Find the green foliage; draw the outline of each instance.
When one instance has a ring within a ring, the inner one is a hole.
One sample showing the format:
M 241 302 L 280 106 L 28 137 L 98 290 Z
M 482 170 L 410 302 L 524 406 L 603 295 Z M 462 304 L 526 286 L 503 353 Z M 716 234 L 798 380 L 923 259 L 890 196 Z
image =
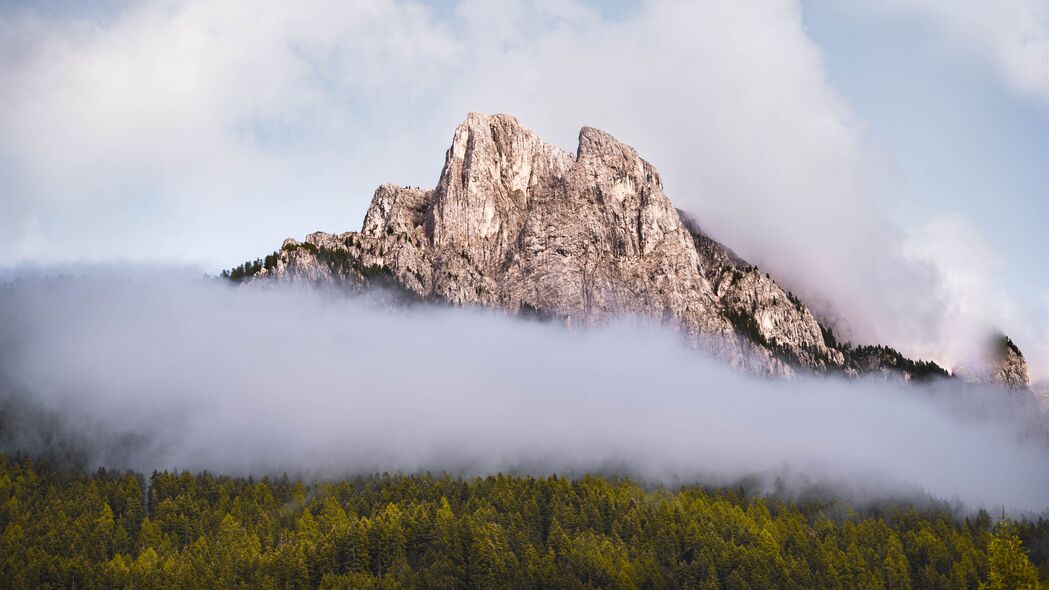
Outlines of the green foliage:
M 308 485 L 283 478 L 259 480 L 163 472 L 145 476 L 102 470 L 90 475 L 0 455 L 0 580 L 5 588 L 660 588 L 1036 588 L 1039 582 L 1034 562 L 1049 566 L 1049 557 L 1025 550 L 1049 542 L 1049 521 L 1015 523 L 992 530 L 987 513 L 961 522 L 942 510 L 884 506 L 858 511 L 831 500 L 786 501 L 751 497 L 736 489 L 648 488 L 632 482 L 590 476 L 579 479 L 496 476 L 468 480 L 427 475 L 384 475 Z
M 346 276 L 353 276 L 353 270 L 363 278 L 365 284 L 370 287 L 377 287 L 383 290 L 392 297 L 394 302 L 405 305 L 421 303 L 428 300 L 398 280 L 391 268 L 385 265 L 362 265 L 358 259 L 341 250 L 322 250 L 322 257 L 335 270 Z
M 891 347 L 878 345 L 879 346 L 863 346 L 843 348 L 846 357 L 847 363 L 861 373 L 876 371 L 885 368 L 909 374 L 911 379 L 915 381 L 929 381 L 934 379 L 951 377 L 947 371 L 934 362 L 930 361 L 915 361 L 906 357 Z
M 828 326 L 824 326 L 821 322 L 819 325 L 825 343 L 828 347 L 838 349 L 844 352 L 851 350 L 851 346 L 847 343 L 840 343 L 833 331 L 833 329 Z
M 1032 564 L 1028 556 L 1023 549 L 1022 542 L 1012 526 L 1005 524 L 999 526 L 988 547 L 990 571 L 987 583 L 980 586 L 989 590 L 1037 590 L 1039 586 L 1038 571 Z
M 235 282 L 241 282 L 246 279 L 254 276 L 264 269 L 269 270 L 275 267 L 279 258 L 279 252 L 275 252 L 262 258 L 246 262 L 229 270 L 223 270 L 220 274 L 221 277 Z
M 734 308 L 726 308 L 725 315 L 737 333 L 745 337 L 755 343 L 767 347 L 771 347 L 771 345 L 761 332 L 756 320 L 752 315 L 738 310 Z
M 318 251 L 317 246 L 311 243 L 307 242 L 289 242 L 282 246 L 282 251 L 293 251 L 297 249 L 303 249 L 315 255 Z
M 933 361 L 912 360 L 889 346 L 854 346 L 850 343 L 839 341 L 831 328 L 820 324 L 821 331 L 826 345 L 842 352 L 846 361 L 846 368 L 852 369 L 861 374 L 879 371 L 886 369 L 908 374 L 913 381 L 924 382 L 951 377 L 948 372 Z
M 724 315 L 729 320 L 736 332 L 752 342 L 768 349 L 774 357 L 787 364 L 799 368 L 808 366 L 798 355 L 795 351 L 774 338 L 770 340 L 763 335 L 754 316 L 742 311 L 732 308 L 727 308 Z M 801 348 L 813 358 L 829 363 L 823 352 L 811 347 L 802 344 Z

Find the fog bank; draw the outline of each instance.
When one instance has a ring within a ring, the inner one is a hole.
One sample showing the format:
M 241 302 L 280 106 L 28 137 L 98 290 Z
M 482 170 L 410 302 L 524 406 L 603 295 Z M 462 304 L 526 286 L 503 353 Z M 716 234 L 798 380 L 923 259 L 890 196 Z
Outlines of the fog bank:
M 1038 513 L 1049 508 L 1049 446 L 1043 419 L 1026 396 L 953 383 L 921 388 L 886 382 L 806 378 L 773 382 L 741 375 L 684 346 L 672 332 L 628 320 L 588 333 L 509 318 L 490 311 L 425 307 L 388 310 L 371 300 L 300 289 L 240 288 L 185 272 L 110 269 L 73 278 L 7 277 L 0 284 L 0 388 L 9 405 L 1 438 L 8 449 L 50 445 L 39 430 L 42 419 L 87 447 L 89 463 L 142 470 L 173 468 L 242 474 L 277 472 L 343 474 L 389 470 L 479 473 L 513 470 L 537 473 L 613 470 L 665 482 L 723 482 L 751 476 L 839 482 L 867 493 L 924 493 L 970 506 Z

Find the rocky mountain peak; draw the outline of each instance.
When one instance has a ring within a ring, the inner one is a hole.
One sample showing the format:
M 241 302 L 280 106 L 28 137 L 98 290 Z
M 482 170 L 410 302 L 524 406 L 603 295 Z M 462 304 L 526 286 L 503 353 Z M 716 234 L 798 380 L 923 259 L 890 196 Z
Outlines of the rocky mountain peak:
M 1014 389 L 1031 390 L 1030 378 L 1028 365 L 1020 349 L 1009 337 L 1002 333 L 996 333 L 987 337 L 970 360 L 955 367 L 955 374 L 970 382 L 994 384 Z
M 310 234 L 305 241 L 287 240 L 280 251 L 237 275 L 250 280 L 303 280 L 321 283 L 338 283 L 358 290 L 379 281 L 415 298 L 465 305 L 481 305 L 557 319 L 570 326 L 602 323 L 625 313 L 676 326 L 691 342 L 736 366 L 768 374 L 790 375 L 797 369 L 854 373 L 883 369 L 918 376 L 935 365 L 914 363 L 885 347 L 858 352 L 841 346 L 796 296 L 699 229 L 673 206 L 654 167 L 629 146 L 597 128 L 582 127 L 575 155 L 545 142 L 512 116 L 471 113 L 456 129 L 435 189 L 427 190 L 383 184 L 375 192 L 360 232 Z
M 662 183 L 658 173 L 654 167 L 638 155 L 634 148 L 618 141 L 612 135 L 592 127 L 582 127 L 579 134 L 576 159 L 581 162 L 590 161 L 599 166 L 606 166 L 624 175 L 636 178 L 642 178 L 657 185 L 662 189 Z
M 991 380 L 996 383 L 1015 388 L 1027 389 L 1030 385 L 1030 379 L 1029 368 L 1023 354 L 1011 339 L 1004 335 L 998 335 L 993 344 L 992 358 L 994 362 L 991 375 Z

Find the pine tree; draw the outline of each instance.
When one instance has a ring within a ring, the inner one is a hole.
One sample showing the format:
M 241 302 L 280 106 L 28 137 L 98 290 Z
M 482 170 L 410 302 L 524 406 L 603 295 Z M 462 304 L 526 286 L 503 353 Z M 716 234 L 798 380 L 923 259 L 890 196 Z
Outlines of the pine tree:
M 997 529 L 988 546 L 990 569 L 988 583 L 982 587 L 991 590 L 1036 590 L 1039 586 L 1037 569 L 1032 565 L 1022 546 L 1020 538 L 1008 523 L 1002 523 Z

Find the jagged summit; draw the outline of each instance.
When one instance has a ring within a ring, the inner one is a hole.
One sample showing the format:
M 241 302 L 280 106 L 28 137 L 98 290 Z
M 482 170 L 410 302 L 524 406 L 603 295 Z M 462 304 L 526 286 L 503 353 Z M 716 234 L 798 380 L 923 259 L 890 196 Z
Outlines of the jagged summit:
M 958 372 L 965 376 L 967 380 L 985 383 L 994 383 L 1017 389 L 1030 389 L 1030 377 L 1029 368 L 1023 354 L 1017 345 L 1005 334 L 999 332 L 990 335 L 984 343 L 984 349 L 977 362 L 973 364 L 959 367 Z
M 994 358 L 996 362 L 995 370 L 991 378 L 992 382 L 1003 384 L 1015 388 L 1027 389 L 1030 385 L 1030 375 L 1027 363 L 1021 351 L 1009 337 L 1003 334 L 998 337 L 998 347 Z
M 470 113 L 455 131 L 436 188 L 424 191 L 385 183 L 376 190 L 360 232 L 310 234 L 304 242 L 287 239 L 282 249 L 245 273 L 250 280 L 301 280 L 363 288 L 379 279 L 421 299 L 497 307 L 513 313 L 535 313 L 574 325 L 599 324 L 619 314 L 639 315 L 676 326 L 693 342 L 736 366 L 768 374 L 791 375 L 797 368 L 851 373 L 895 369 L 909 377 L 947 374 L 931 363 L 915 363 L 886 347 L 853 349 L 836 342 L 805 305 L 770 278 L 701 231 L 696 223 L 679 213 L 665 193 L 658 172 L 632 148 L 597 128 L 582 127 L 575 155 L 546 143 L 510 115 Z

